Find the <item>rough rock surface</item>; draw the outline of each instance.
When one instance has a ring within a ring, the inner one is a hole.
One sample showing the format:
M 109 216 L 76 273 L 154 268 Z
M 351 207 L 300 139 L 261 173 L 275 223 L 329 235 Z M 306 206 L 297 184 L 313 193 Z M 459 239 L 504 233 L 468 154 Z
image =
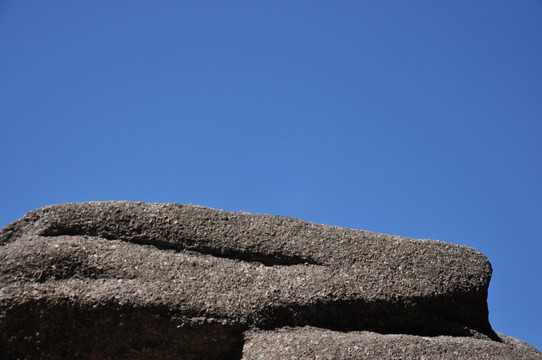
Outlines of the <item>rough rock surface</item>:
M 120 202 L 94 202 L 48 206 L 37 210 L 0 230 L 0 358 L 13 359 L 68 358 L 91 359 L 246 359 L 319 358 L 323 359 L 432 358 L 496 358 L 541 359 L 542 354 L 528 345 L 493 331 L 489 323 L 486 296 L 492 268 L 484 255 L 471 248 L 430 240 L 418 240 L 311 223 L 288 217 L 229 212 L 191 205 Z
M 431 337 L 423 336 L 389 334 L 385 335 L 367 331 L 340 332 L 310 327 L 287 329 L 285 328 L 273 331 L 248 331 L 243 355 L 245 359 L 322 359 L 331 360 L 340 359 L 344 360 L 367 359 L 474 359 L 482 360 L 511 359 L 540 359 L 541 354 L 530 345 L 502 334 L 498 334 L 500 342 L 482 340 L 470 337 L 435 336 Z

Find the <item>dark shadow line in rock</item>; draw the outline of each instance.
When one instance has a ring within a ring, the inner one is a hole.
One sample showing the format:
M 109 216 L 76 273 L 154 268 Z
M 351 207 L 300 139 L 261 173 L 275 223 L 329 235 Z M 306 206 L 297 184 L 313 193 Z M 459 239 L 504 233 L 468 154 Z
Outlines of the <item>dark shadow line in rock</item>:
M 308 305 L 299 305 L 277 306 L 264 309 L 260 314 L 262 318 L 270 320 L 255 324 L 259 329 L 268 330 L 285 327 L 295 327 L 312 326 L 324 329 L 341 332 L 364 331 L 371 331 L 384 334 L 400 334 L 420 336 L 445 336 L 473 337 L 473 331 L 482 334 L 495 341 L 500 341 L 491 328 L 475 326 L 478 324 L 467 325 L 447 314 L 423 303 L 423 299 L 418 302 L 400 301 L 395 303 L 372 301 L 353 300 L 349 301 L 342 301 L 318 302 Z
M 471 329 L 485 335 L 495 342 L 502 342 L 502 340 L 493 329 L 488 319 L 487 300 L 487 290 L 484 291 L 472 291 L 469 293 L 464 293 L 459 296 L 456 294 L 451 296 L 447 299 L 429 298 L 418 300 L 418 305 L 424 312 L 434 314 L 444 322 L 448 322 L 452 326 L 456 325 L 465 326 L 466 329 Z M 484 310 L 486 314 L 483 316 L 477 316 L 477 321 L 466 309 L 472 308 L 468 301 L 486 305 Z M 450 309 L 449 303 L 455 304 L 456 312 L 452 313 L 445 311 Z M 463 324 L 469 323 L 467 326 Z
M 182 239 L 178 242 L 163 241 L 159 240 L 140 237 L 133 237 L 129 239 L 119 236 L 103 233 L 84 231 L 77 231 L 80 229 L 68 228 L 63 231 L 53 230 L 49 229 L 40 233 L 40 235 L 45 237 L 66 236 L 94 236 L 109 240 L 119 240 L 141 245 L 149 245 L 161 250 L 172 250 L 178 252 L 188 251 L 216 257 L 253 263 L 259 263 L 268 266 L 284 266 L 305 265 L 324 266 L 324 265 L 312 259 L 300 256 L 292 255 L 287 255 L 280 253 L 265 253 L 228 249 L 213 248 L 205 245 L 186 245 L 193 244 L 193 240 Z
M 202 247 L 197 250 L 187 249 L 187 251 L 191 251 L 211 256 L 253 263 L 258 263 L 267 266 L 291 266 L 300 265 L 325 266 L 314 261 L 299 256 L 295 256 L 280 254 L 267 254 L 252 252 L 235 251 L 230 249 L 224 250 L 219 250 L 211 248 Z

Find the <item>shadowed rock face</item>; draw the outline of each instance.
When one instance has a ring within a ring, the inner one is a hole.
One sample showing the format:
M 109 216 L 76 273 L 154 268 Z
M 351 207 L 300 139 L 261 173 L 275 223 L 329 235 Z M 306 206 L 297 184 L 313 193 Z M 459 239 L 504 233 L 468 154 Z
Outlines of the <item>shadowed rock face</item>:
M 103 359 L 110 358 L 255 359 L 304 358 L 303 340 L 290 352 L 280 352 L 281 347 L 262 353 L 269 343 L 280 343 L 304 337 L 332 339 L 329 347 L 311 347 L 315 352 L 305 358 L 332 354 L 334 347 L 343 347 L 342 338 L 365 342 L 369 353 L 384 342 L 427 344 L 422 337 L 447 335 L 441 343 L 484 344 L 499 351 L 519 351 L 516 345 L 502 348 L 501 338 L 489 326 L 486 298 L 492 268 L 484 255 L 471 248 L 436 241 L 412 239 L 310 223 L 298 219 L 276 216 L 229 212 L 190 205 L 119 202 L 94 202 L 50 206 L 39 209 L 0 230 L 0 350 L 6 358 L 72 358 Z M 408 334 L 400 338 L 368 332 L 387 334 Z M 372 357 L 338 356 L 347 359 Z M 374 341 L 364 341 L 368 333 Z

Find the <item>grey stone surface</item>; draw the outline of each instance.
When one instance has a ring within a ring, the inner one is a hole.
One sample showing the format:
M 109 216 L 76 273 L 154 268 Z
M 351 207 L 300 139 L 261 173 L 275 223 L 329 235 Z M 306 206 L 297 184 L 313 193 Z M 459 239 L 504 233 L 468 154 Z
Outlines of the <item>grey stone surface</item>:
M 492 268 L 484 255 L 474 249 L 437 241 L 412 239 L 311 223 L 288 217 L 229 212 L 191 205 L 120 202 L 94 202 L 48 206 L 37 210 L 0 230 L 0 351 L 6 359 L 29 358 L 143 359 L 147 358 L 218 359 L 259 358 L 266 343 L 296 342 L 299 346 L 290 348 L 292 352 L 281 353 L 280 346 L 263 356 L 267 359 L 304 358 L 303 337 L 329 339 L 330 347 L 318 356 L 326 358 L 343 347 L 341 333 L 354 341 L 371 337 L 366 352 L 382 343 L 413 343 L 412 348 L 429 346 L 425 339 L 445 339 L 430 351 L 442 351 L 458 340 L 466 348 L 486 349 L 481 344 L 503 345 L 502 338 L 490 328 L 486 298 Z M 519 343 L 502 349 L 517 350 Z
M 502 360 L 517 359 L 540 359 L 541 355 L 539 351 L 527 344 L 499 333 L 500 342 L 469 337 L 436 336 L 426 337 L 410 335 L 392 334 L 385 335 L 367 331 L 354 331 L 345 333 L 317 328 L 305 327 L 292 329 L 285 328 L 273 331 L 251 331 L 247 333 L 243 356 L 244 360 L 295 359 L 347 360 L 376 359 L 457 359 Z

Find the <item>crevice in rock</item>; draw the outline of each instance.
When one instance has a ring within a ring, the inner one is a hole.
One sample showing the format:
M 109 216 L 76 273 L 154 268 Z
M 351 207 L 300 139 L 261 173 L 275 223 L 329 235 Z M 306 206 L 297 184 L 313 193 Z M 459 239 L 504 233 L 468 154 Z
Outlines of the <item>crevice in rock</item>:
M 269 307 L 263 310 L 260 315 L 263 320 L 257 323 L 256 327 L 265 330 L 270 330 L 283 327 L 296 327 L 311 326 L 329 330 L 342 332 L 361 331 L 371 331 L 384 334 L 401 334 L 421 336 L 438 336 L 445 335 L 449 336 L 486 338 L 496 341 L 501 341 L 491 328 L 475 323 L 469 324 L 468 320 L 455 318 L 446 311 L 454 311 L 448 308 L 438 308 L 438 303 L 445 302 L 445 299 L 436 299 L 434 304 L 428 305 L 422 298 L 415 301 L 399 301 L 395 302 L 377 301 L 364 301 L 360 300 L 319 302 L 308 305 L 293 305 Z
M 281 253 L 265 253 L 246 250 L 226 248 L 217 248 L 196 243 L 191 239 L 181 239 L 175 242 L 140 236 L 130 236 L 97 231 L 92 231 L 92 229 L 85 229 L 74 227 L 68 227 L 64 228 L 56 227 L 49 227 L 40 232 L 40 236 L 48 237 L 63 236 L 94 236 L 109 240 L 118 240 L 125 241 L 142 245 L 148 245 L 153 246 L 161 250 L 171 250 L 179 252 L 186 251 L 223 258 L 247 262 L 259 263 L 268 266 L 280 266 L 311 265 L 322 266 L 324 265 L 310 258 L 295 255 L 289 255 Z

